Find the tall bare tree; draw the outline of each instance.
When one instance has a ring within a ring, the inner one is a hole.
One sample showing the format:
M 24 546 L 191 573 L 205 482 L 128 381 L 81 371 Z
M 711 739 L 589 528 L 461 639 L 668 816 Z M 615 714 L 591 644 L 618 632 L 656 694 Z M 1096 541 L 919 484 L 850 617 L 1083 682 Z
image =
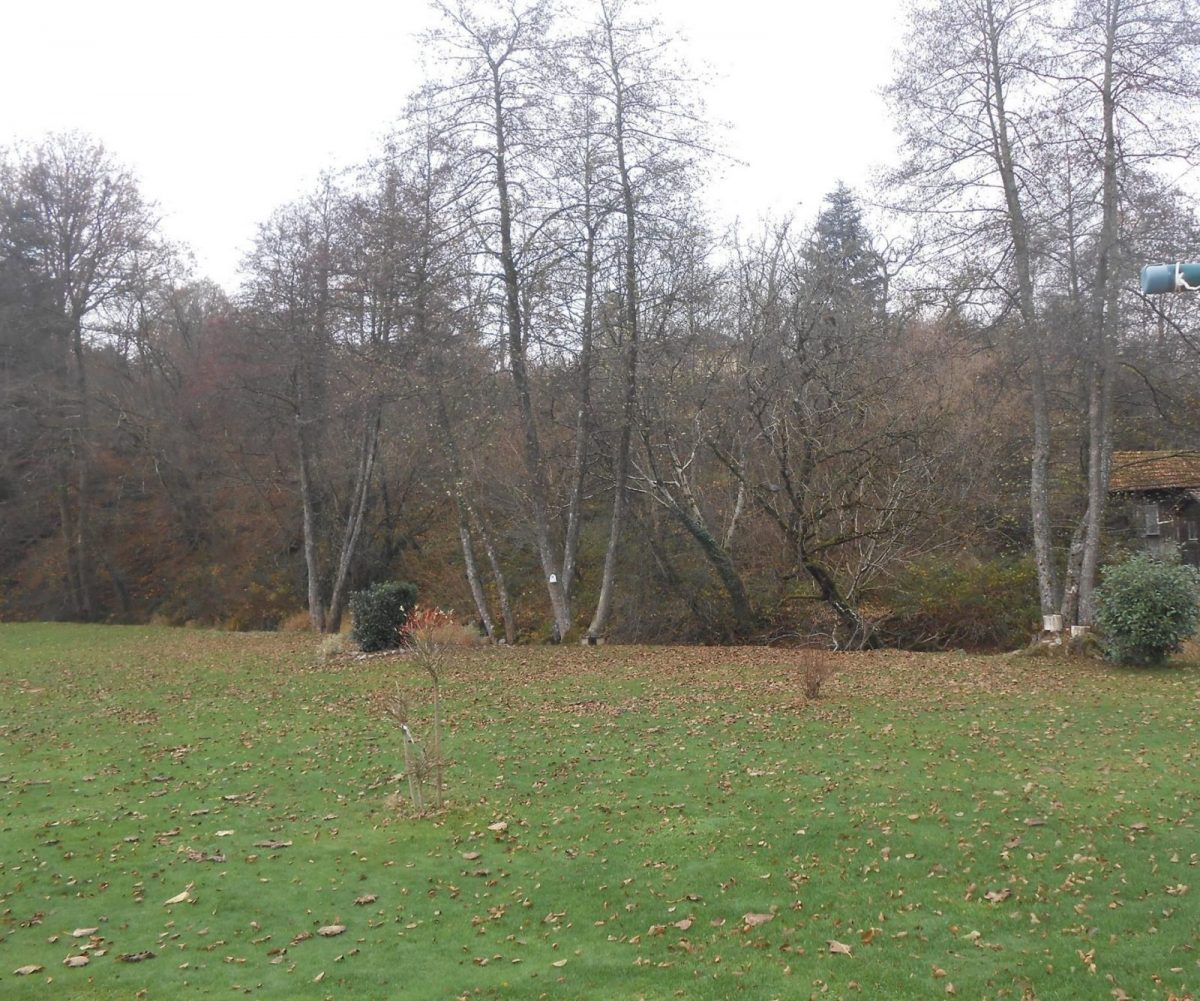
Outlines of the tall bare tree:
M 486 243 L 486 255 L 498 267 L 507 360 L 520 414 L 527 490 L 534 538 L 557 636 L 564 637 L 571 628 L 570 610 L 563 585 L 561 562 L 551 520 L 550 497 L 530 364 L 531 340 L 537 319 L 532 313 L 537 278 L 537 243 L 548 220 L 537 201 L 540 182 L 537 153 L 547 122 L 548 98 L 544 70 L 554 62 L 549 56 L 555 29 L 551 4 L 541 0 L 493 12 L 465 3 L 436 5 L 445 18 L 446 28 L 435 36 L 449 69 L 449 78 L 437 86 L 435 102 L 444 110 L 444 127 L 472 148 L 463 168 L 489 187 L 490 198 L 480 206 L 479 224 Z
M 91 373 L 95 348 L 112 335 L 126 304 L 161 266 L 165 248 L 156 238 L 155 210 L 142 197 L 132 173 L 119 165 L 102 145 L 81 134 L 61 134 L 13 152 L 0 163 L 0 257 L 21 261 L 25 278 L 36 290 L 37 316 L 28 315 L 30 336 L 48 342 L 53 388 L 45 415 L 55 459 L 60 534 L 63 542 L 70 613 L 85 620 L 94 617 L 96 560 L 93 531 L 94 400 Z
M 634 16 L 633 5 L 622 0 L 599 0 L 596 22 L 583 42 L 583 72 L 599 80 L 594 90 L 605 108 L 602 125 L 613 162 L 614 199 L 623 222 L 619 292 L 619 344 L 622 354 L 619 422 L 613 472 L 613 501 L 599 596 L 587 634 L 593 640 L 604 632 L 611 613 L 618 557 L 624 525 L 632 441 L 635 431 L 643 315 L 643 238 L 653 239 L 654 224 L 680 214 L 680 195 L 692 185 L 694 161 L 706 152 L 707 129 L 698 110 L 689 75 L 658 22 Z

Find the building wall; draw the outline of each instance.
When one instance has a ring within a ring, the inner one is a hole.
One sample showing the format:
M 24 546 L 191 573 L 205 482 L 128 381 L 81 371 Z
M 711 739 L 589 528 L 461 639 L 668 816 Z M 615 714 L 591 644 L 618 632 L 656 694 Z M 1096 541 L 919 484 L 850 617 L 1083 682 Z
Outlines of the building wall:
M 1130 514 L 1129 521 L 1130 533 L 1140 548 L 1162 559 L 1180 559 L 1186 563 L 1200 567 L 1200 504 L 1189 495 L 1178 492 L 1163 491 L 1134 498 L 1129 508 Z

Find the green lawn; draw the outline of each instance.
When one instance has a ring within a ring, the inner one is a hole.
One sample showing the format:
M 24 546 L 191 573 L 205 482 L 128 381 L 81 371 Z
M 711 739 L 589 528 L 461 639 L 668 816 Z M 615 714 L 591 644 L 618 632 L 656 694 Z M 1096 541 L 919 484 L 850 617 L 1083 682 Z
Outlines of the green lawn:
M 399 657 L 319 664 L 314 637 L 118 627 L 0 625 L 0 997 L 6 998 L 605 998 L 1186 998 L 1200 985 L 1200 827 L 1196 820 L 1200 668 L 1136 672 L 1038 659 L 890 654 L 842 655 L 821 701 L 806 704 L 794 662 L 786 651 L 622 647 L 480 651 L 455 655 L 446 676 L 449 810 L 417 818 L 390 804 L 404 760 L 397 730 L 377 706 L 396 678 L 408 683 L 413 704 L 427 719 L 427 687 L 413 664 Z M 62 964 L 86 948 L 92 959 L 77 969 Z M 347 929 L 333 938 L 315 934 L 332 923 Z

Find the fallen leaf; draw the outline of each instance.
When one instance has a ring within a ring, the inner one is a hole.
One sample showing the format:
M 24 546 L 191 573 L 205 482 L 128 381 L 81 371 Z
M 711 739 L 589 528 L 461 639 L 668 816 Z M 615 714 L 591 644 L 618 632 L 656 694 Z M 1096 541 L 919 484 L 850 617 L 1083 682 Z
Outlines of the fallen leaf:
M 283 848 L 292 846 L 293 842 L 289 840 L 285 841 L 279 840 L 262 840 L 254 843 L 254 847 L 273 849 Z
M 686 918 L 674 923 L 674 926 L 681 931 L 688 931 L 692 926 L 694 921 L 690 918 Z
M 462 859 L 469 861 L 473 861 L 477 860 L 481 857 L 481 853 L 477 851 L 469 851 L 462 854 Z
M 155 958 L 155 953 L 149 950 L 144 950 L 133 953 L 119 954 L 117 957 L 118 961 L 132 963 L 142 962 L 150 959 Z
M 169 899 L 164 902 L 165 907 L 166 906 L 174 905 L 190 901 L 192 899 L 189 891 L 185 889 L 185 890 Z
M 225 837 L 233 835 L 235 833 L 234 830 L 218 830 L 215 834 L 216 837 Z
M 564 958 L 551 963 L 552 967 L 561 968 L 567 964 L 568 960 Z
M 774 914 L 768 913 L 756 913 L 750 912 L 743 915 L 743 922 L 746 927 L 757 927 L 774 920 Z
M 326 972 L 322 971 L 315 975 L 312 982 L 319 983 L 323 980 Z
M 837 954 L 841 955 L 852 956 L 852 950 L 850 946 L 833 939 L 827 941 L 828 950 L 830 954 Z
M 666 925 L 660 924 L 653 924 L 648 928 L 647 935 L 652 937 L 657 936 L 661 936 L 666 931 Z
M 718 917 L 710 920 L 710 926 L 716 928 L 722 927 L 726 923 L 726 919 L 722 917 Z
M 91 927 L 87 928 L 78 928 L 71 932 L 72 937 L 79 938 L 89 937 L 98 931 L 98 927 Z
M 497 833 L 502 833 L 508 830 L 508 821 L 499 821 L 492 824 L 488 825 L 488 830 Z
M 64 959 L 63 964 L 70 968 L 80 968 L 88 965 L 90 961 L 89 955 L 77 955 L 75 956 L 69 956 Z
M 1006 887 L 1000 890 L 991 890 L 985 893 L 985 899 L 991 902 L 997 903 L 1008 899 L 1012 894 L 1011 888 Z
M 871 927 L 860 934 L 860 941 L 864 944 L 870 944 L 873 940 L 877 931 L 877 928 Z
M 943 969 L 935 965 L 932 969 L 932 976 L 936 979 L 940 979 L 946 977 L 946 971 Z
M 42 971 L 43 967 L 39 965 L 25 965 L 14 970 L 14 975 L 21 976 L 31 975 Z
M 365 894 L 355 898 L 354 903 L 359 906 L 364 906 L 376 902 L 378 896 L 374 894 Z
M 1043 818 L 1037 817 L 1031 817 L 1025 819 L 1024 823 L 1029 827 L 1044 826 L 1046 822 Z
M 321 927 L 318 929 L 317 934 L 324 937 L 333 937 L 341 934 L 346 931 L 346 926 L 341 924 L 334 924 Z

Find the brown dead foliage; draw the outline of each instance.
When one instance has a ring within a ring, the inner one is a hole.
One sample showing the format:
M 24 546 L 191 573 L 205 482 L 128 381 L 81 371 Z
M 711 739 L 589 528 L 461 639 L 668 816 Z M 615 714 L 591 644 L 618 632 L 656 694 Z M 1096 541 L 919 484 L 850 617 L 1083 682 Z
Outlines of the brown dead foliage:
M 1084 659 L 1034 660 L 1007 655 L 983 656 L 954 653 L 935 654 L 898 651 L 833 652 L 755 647 L 658 647 L 609 645 L 589 648 L 562 646 L 457 651 L 445 668 L 448 681 L 467 687 L 496 683 L 502 687 L 492 703 L 585 715 L 617 716 L 623 712 L 663 705 L 715 706 L 736 700 L 779 711 L 797 711 L 812 694 L 811 674 L 820 674 L 821 714 L 837 715 L 839 708 L 882 700 L 916 711 L 948 707 L 980 697 L 1050 696 L 1092 685 L 1111 689 L 1115 679 L 1109 666 Z M 641 681 L 645 695 L 635 701 L 603 699 L 603 689 Z M 556 694 L 552 700 L 545 699 L 548 688 Z

